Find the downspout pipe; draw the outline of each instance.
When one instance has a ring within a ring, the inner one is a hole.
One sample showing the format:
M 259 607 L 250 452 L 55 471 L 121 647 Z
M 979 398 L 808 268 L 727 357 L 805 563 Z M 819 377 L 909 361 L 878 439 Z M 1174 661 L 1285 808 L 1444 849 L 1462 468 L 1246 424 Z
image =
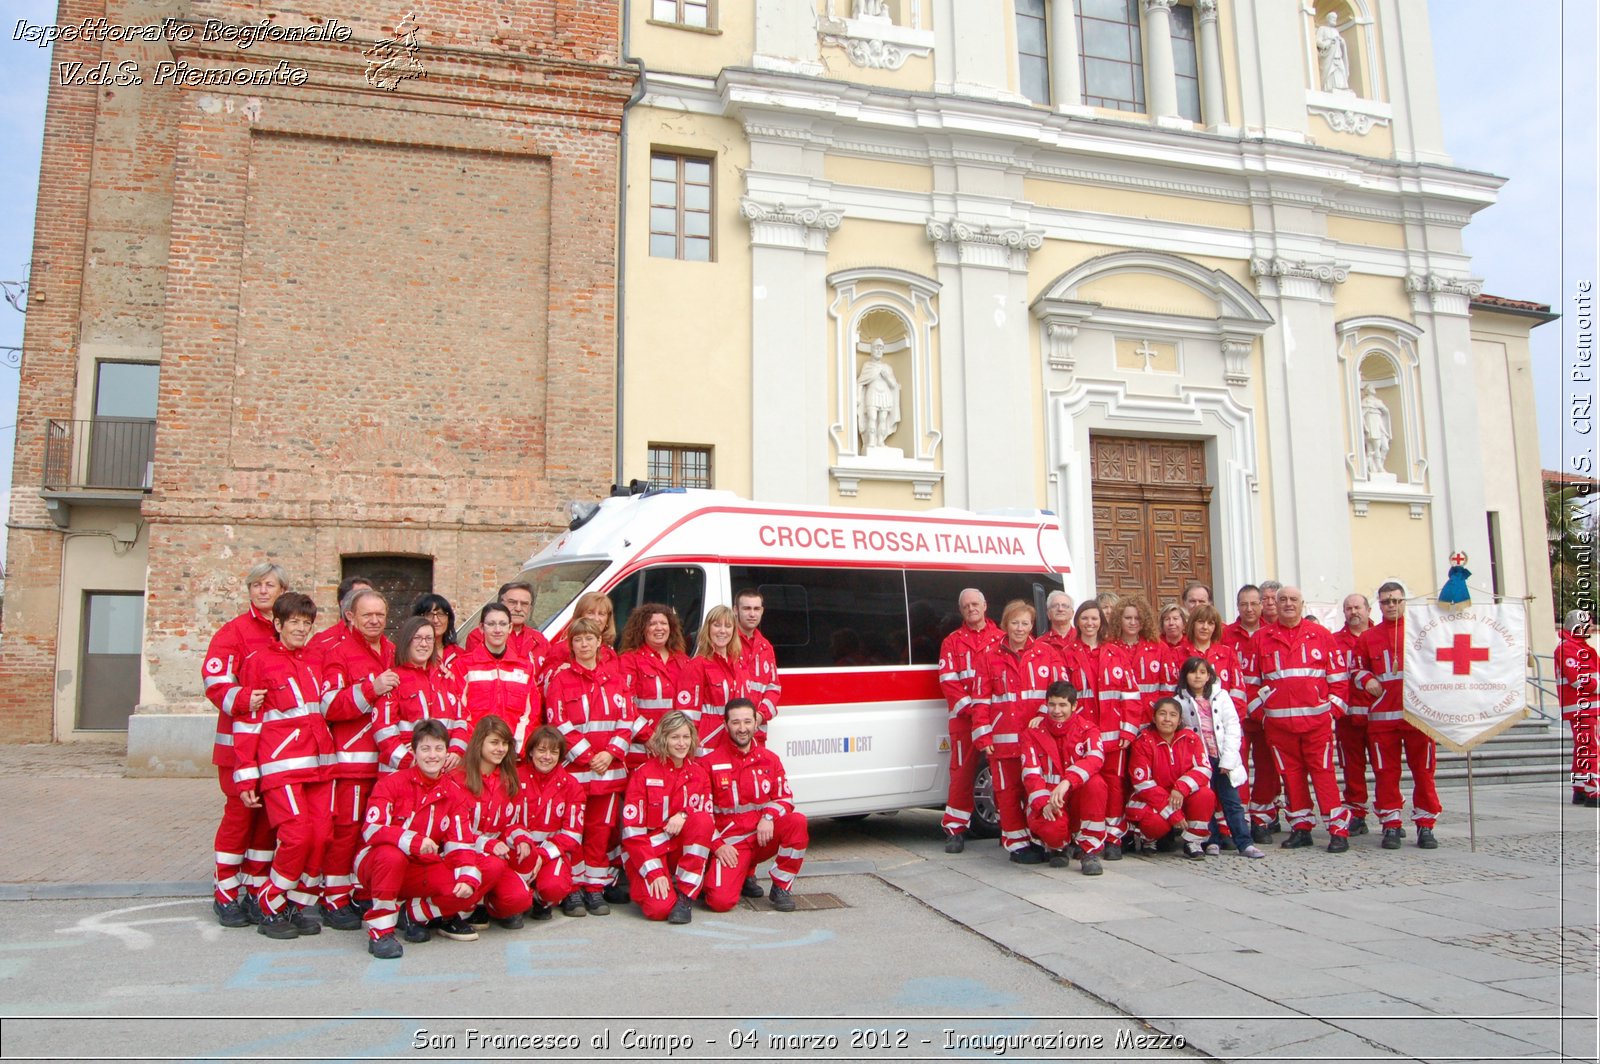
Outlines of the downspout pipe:
M 643 61 L 630 54 L 632 0 L 622 0 L 621 63 L 636 66 L 638 73 L 635 88 L 623 108 L 619 141 L 618 202 L 616 265 L 616 300 L 615 377 L 614 484 L 624 484 L 624 386 L 627 261 L 628 162 L 629 156 L 628 113 L 644 96 L 646 68 Z

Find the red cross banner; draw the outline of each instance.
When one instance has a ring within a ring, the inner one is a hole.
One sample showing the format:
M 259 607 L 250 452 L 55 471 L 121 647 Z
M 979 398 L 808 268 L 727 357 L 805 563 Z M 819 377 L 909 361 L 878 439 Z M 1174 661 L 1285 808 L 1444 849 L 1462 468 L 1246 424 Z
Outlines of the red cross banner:
M 1413 603 L 1406 608 L 1404 660 L 1404 705 L 1406 720 L 1448 748 L 1463 753 L 1513 725 L 1527 714 L 1526 677 L 1527 648 L 1525 607 L 1522 603 L 1474 604 L 1455 611 L 1434 605 Z

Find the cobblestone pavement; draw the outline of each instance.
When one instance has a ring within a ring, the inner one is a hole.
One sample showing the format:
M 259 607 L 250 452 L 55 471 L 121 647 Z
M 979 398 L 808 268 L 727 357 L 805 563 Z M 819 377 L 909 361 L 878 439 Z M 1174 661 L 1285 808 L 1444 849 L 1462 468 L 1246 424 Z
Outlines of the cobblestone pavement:
M 1444 941 L 1471 948 L 1485 949 L 1506 957 L 1560 970 L 1567 974 L 1595 973 L 1596 969 L 1597 930 L 1593 925 L 1529 929 L 1516 932 L 1497 932 Z

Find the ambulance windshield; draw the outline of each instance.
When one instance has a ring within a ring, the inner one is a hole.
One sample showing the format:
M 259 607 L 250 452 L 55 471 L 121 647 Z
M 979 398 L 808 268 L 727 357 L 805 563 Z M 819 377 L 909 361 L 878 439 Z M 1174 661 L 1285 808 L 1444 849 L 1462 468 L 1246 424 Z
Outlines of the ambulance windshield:
M 552 619 L 573 602 L 610 563 L 605 560 L 559 562 L 525 569 L 517 579 L 529 583 L 533 588 L 534 599 L 528 623 L 542 632 Z

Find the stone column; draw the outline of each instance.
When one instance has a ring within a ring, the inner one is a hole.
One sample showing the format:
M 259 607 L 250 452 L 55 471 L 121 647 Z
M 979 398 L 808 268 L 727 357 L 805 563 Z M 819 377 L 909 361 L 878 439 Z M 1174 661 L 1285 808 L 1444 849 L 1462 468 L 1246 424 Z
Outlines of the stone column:
M 1050 0 L 1048 15 L 1049 49 L 1049 65 L 1054 107 L 1059 110 L 1081 106 L 1083 102 L 1079 49 L 1074 0 Z
M 1217 0 L 1195 0 L 1198 35 L 1202 121 L 1209 129 L 1227 125 L 1224 84 L 1218 23 Z
M 1170 8 L 1173 0 L 1143 0 L 1145 13 L 1147 104 L 1148 113 L 1156 119 L 1178 117 L 1178 108 L 1170 22 Z
M 830 421 L 827 388 L 827 236 L 840 225 L 842 213 L 813 203 L 788 204 L 742 198 L 739 212 L 750 223 L 752 252 L 751 379 L 752 416 L 751 433 L 752 497 L 760 501 L 825 504 L 828 499 L 828 440 L 826 428 Z
M 952 218 L 929 220 L 926 233 L 934 243 L 941 293 L 940 372 L 946 505 L 978 509 L 1037 505 L 1038 460 L 1042 450 L 1026 405 L 1034 392 L 1031 368 L 1027 280 L 1028 255 L 1043 245 L 1043 231 Z
M 1263 335 L 1263 367 L 1268 444 L 1266 451 L 1276 557 L 1268 559 L 1264 576 L 1300 585 L 1309 601 L 1339 601 L 1353 584 L 1352 546 L 1343 454 L 1347 448 L 1343 419 L 1330 415 L 1329 402 L 1342 388 L 1335 348 L 1333 289 L 1348 278 L 1348 266 L 1331 262 L 1259 257 L 1250 260 L 1259 294 L 1277 324 Z

